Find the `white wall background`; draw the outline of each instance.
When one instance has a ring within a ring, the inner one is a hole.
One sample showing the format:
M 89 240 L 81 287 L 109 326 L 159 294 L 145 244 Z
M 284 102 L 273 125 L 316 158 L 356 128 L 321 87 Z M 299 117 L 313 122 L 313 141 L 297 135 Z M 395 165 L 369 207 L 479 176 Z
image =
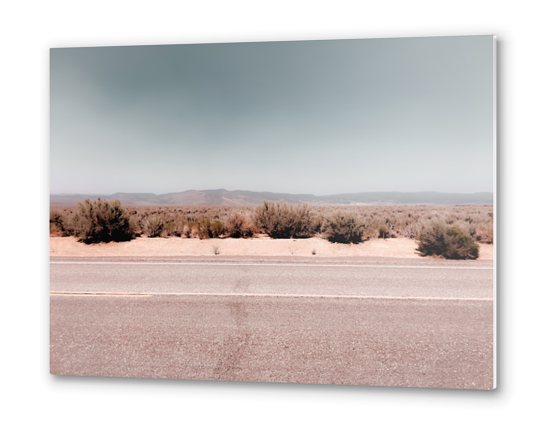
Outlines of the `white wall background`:
M 197 2 L 153 1 L 104 1 L 80 2 L 51 0 L 44 2 L 4 2 L 1 11 L 0 115 L 2 204 L 0 245 L 2 270 L 0 360 L 3 393 L 0 416 L 3 422 L 165 422 L 340 422 L 344 421 L 395 422 L 487 422 L 536 421 L 539 411 L 541 287 L 539 230 L 541 223 L 540 176 L 540 109 L 542 67 L 540 63 L 540 14 L 534 1 L 499 2 L 466 0 L 438 1 L 425 0 L 356 2 L 276 1 L 255 2 L 238 0 Z M 495 34 L 499 40 L 499 194 L 500 198 L 499 307 L 499 388 L 491 392 L 384 388 L 87 378 L 61 378 L 48 375 L 48 49 L 52 47 L 110 45 L 384 37 Z

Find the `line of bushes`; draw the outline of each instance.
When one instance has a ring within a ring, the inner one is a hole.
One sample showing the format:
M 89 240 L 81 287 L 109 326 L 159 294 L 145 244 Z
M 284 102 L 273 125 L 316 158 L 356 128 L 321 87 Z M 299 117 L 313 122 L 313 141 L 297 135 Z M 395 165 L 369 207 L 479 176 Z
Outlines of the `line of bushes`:
M 93 202 L 87 198 L 83 203 L 79 203 L 75 211 L 68 213 L 62 213 L 57 210 L 50 210 L 50 235 L 55 236 L 72 235 L 78 237 L 80 241 L 87 243 L 118 241 L 127 241 L 142 235 L 149 237 L 174 236 L 180 237 L 205 239 L 225 236 L 237 238 L 244 237 L 252 237 L 257 231 L 248 216 L 237 212 L 232 212 L 223 223 L 220 219 L 211 219 L 205 216 L 194 219 L 166 219 L 159 214 L 141 215 L 129 211 L 121 206 L 120 201 L 116 200 L 108 201 L 99 198 Z
M 250 213 L 231 212 L 223 221 L 204 216 L 196 219 L 167 219 L 160 214 L 138 215 L 136 211 L 130 212 L 121 206 L 119 201 L 106 201 L 99 198 L 93 203 L 89 199 L 79 204 L 75 212 L 65 215 L 53 210 L 50 215 L 50 230 L 52 235 L 75 235 L 82 241 L 87 243 L 129 240 L 143 234 L 149 237 L 172 236 L 203 239 L 220 237 L 247 238 L 259 233 L 267 234 L 272 238 L 308 238 L 320 233 L 328 240 L 340 243 L 358 243 L 362 241 L 364 225 L 354 211 L 338 210 L 327 215 L 315 214 L 306 204 L 292 205 L 283 202 L 265 202 Z
M 493 243 L 493 206 L 446 206 L 400 205 L 384 206 L 352 205 L 347 207 L 327 205 L 310 205 L 310 218 L 309 235 L 321 233 L 324 217 L 340 210 L 349 209 L 355 211 L 364 225 L 363 238 L 390 238 L 399 237 L 414 238 L 417 234 L 419 222 L 426 219 L 442 218 L 448 225 L 457 227 L 480 243 Z M 219 221 L 225 226 L 232 215 L 239 214 L 247 221 L 246 227 L 252 226 L 252 233 L 265 232 L 256 222 L 254 218 L 255 208 L 230 206 L 170 207 L 143 206 L 133 207 L 126 208 L 134 222 L 135 232 L 150 235 L 150 229 L 146 221 L 155 216 L 159 216 L 163 222 L 163 229 L 159 236 L 200 237 L 199 230 L 193 230 L 196 226 L 195 222 L 208 219 L 212 222 Z M 62 208 L 54 206 L 51 210 L 51 235 L 68 234 L 69 229 L 65 228 L 64 223 L 75 211 L 74 207 Z M 298 237 L 301 231 L 294 231 L 293 237 Z
M 422 255 L 437 255 L 449 258 L 474 258 L 478 256 L 478 245 L 474 242 L 484 236 L 486 240 L 493 240 L 492 212 L 480 207 L 470 215 L 462 208 L 455 210 L 442 208 L 431 210 L 415 207 L 392 209 L 388 207 L 368 209 L 309 206 L 305 204 L 293 205 L 283 202 L 266 202 L 255 208 L 203 208 L 203 213 L 196 209 L 148 208 L 122 208 L 119 201 L 107 201 L 100 199 L 93 203 L 88 199 L 73 210 L 50 209 L 50 235 L 74 235 L 86 243 L 129 240 L 137 236 L 158 237 L 171 236 L 202 239 L 222 237 L 245 238 L 260 233 L 267 234 L 272 238 L 305 238 L 320 235 L 331 242 L 342 243 L 359 243 L 368 238 L 381 238 L 396 237 L 401 234 L 418 240 L 418 249 Z M 380 215 L 376 214 L 380 210 L 385 211 Z

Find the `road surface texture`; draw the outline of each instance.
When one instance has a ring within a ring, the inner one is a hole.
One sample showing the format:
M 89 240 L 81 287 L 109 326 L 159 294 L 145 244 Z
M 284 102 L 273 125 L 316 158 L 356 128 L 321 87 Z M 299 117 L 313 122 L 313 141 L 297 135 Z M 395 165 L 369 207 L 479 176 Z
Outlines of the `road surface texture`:
M 493 261 L 458 261 L 369 258 L 362 259 L 226 258 L 180 258 L 56 258 L 51 262 L 50 333 L 51 370 L 52 374 L 313 383 L 487 389 L 493 388 Z

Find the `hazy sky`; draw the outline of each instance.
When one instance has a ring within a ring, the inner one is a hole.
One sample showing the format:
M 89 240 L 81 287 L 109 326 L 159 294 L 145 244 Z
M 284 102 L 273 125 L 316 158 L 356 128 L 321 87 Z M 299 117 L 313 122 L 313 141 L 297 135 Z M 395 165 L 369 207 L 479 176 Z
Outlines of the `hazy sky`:
M 493 36 L 450 37 L 152 46 L 51 49 L 51 193 L 78 193 L 151 192 L 158 194 L 195 189 L 224 189 L 321 194 L 375 191 L 421 191 L 462 192 L 493 191 Z

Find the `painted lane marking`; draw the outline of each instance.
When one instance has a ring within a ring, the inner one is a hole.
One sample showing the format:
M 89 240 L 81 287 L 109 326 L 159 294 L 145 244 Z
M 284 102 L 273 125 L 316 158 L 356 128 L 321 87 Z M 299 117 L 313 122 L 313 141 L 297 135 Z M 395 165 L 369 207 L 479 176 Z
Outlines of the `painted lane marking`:
M 186 296 L 190 297 L 205 296 L 209 297 L 213 296 L 218 297 L 253 297 L 276 298 L 321 298 L 354 299 L 377 299 L 400 300 L 443 300 L 488 301 L 493 301 L 493 298 L 468 298 L 446 297 L 419 297 L 397 296 L 369 296 L 347 295 L 324 295 L 302 294 L 269 294 L 247 293 L 172 293 L 150 292 L 73 292 L 54 291 L 50 292 L 51 296 L 139 296 L 143 297 L 156 296 Z
M 369 268 L 378 268 L 423 269 L 443 269 L 466 270 L 493 270 L 493 267 L 489 267 L 437 266 L 422 266 L 400 265 L 343 264 L 316 264 L 268 263 L 222 263 L 204 262 L 200 263 L 196 262 L 88 262 L 66 261 L 51 261 L 51 265 L 57 264 L 66 265 L 176 265 L 225 266 L 270 266 L 317 267 L 346 267 Z

